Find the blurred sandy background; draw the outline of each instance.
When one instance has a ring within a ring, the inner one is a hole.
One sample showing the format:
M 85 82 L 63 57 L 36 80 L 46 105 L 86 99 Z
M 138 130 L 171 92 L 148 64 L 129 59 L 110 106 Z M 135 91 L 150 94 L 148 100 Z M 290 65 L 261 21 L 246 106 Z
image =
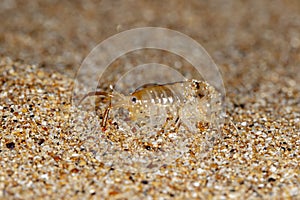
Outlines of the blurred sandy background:
M 137 27 L 152 26 L 165 27 L 179 31 L 197 40 L 206 49 L 223 71 L 224 77 L 239 76 L 245 72 L 247 76 L 271 70 L 280 66 L 286 70 L 297 71 L 293 66 L 299 63 L 299 55 L 300 4 L 298 0 L 290 1 L 188 1 L 90 1 L 28 1 L 2 0 L 0 7 L 1 26 L 0 31 L 0 54 L 24 60 L 28 63 L 35 63 L 52 68 L 54 67 L 63 72 L 66 68 L 73 72 L 92 48 L 97 44 L 108 37 L 122 31 Z

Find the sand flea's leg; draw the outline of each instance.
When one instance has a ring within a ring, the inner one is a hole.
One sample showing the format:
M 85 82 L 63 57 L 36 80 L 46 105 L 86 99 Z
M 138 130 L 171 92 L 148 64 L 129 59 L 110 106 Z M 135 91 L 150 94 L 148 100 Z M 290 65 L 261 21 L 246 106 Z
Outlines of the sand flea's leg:
M 174 119 L 172 118 L 174 117 L 171 116 L 167 117 L 162 127 L 160 132 L 164 133 L 162 132 L 164 132 L 166 128 L 169 123 L 169 121 L 172 121 Z
M 101 126 L 102 126 L 102 130 L 105 131 L 106 129 L 107 121 L 110 109 L 111 109 L 111 98 L 109 98 L 109 104 L 105 110 L 102 121 Z
M 100 91 L 92 91 L 94 92 L 90 92 L 86 94 L 85 94 L 79 102 L 79 104 L 81 104 L 83 100 L 87 98 L 87 97 L 94 96 L 100 96 L 109 97 L 109 104 L 106 109 L 104 113 L 103 119 L 101 125 L 103 130 L 107 129 L 106 128 L 106 125 L 110 109 L 111 109 L 111 97 L 112 95 L 106 92 Z
M 176 133 L 177 133 L 179 129 L 181 124 L 181 119 L 180 121 L 179 115 L 175 121 L 175 128 L 174 129 Z
M 171 120 L 173 123 L 171 125 L 171 126 L 174 131 L 175 132 L 177 133 L 181 124 L 181 121 L 179 116 L 179 112 L 177 111 L 176 110 L 176 114 L 175 116 L 170 112 L 168 112 L 168 117 L 167 117 L 165 122 L 162 127 L 162 131 L 164 131 Z M 174 120 L 175 118 L 175 122 Z

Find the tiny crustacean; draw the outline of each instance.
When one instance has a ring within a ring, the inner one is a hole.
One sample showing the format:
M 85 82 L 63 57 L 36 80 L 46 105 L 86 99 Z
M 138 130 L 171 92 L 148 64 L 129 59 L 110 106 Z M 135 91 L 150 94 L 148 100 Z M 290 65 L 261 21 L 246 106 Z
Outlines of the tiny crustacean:
M 194 129 L 199 122 L 209 123 L 212 125 L 218 125 L 218 117 L 221 110 L 221 95 L 215 90 L 216 89 L 204 81 L 194 80 L 189 80 L 185 81 L 163 84 L 147 84 L 140 87 L 134 91 L 134 92 L 127 96 L 115 91 L 111 92 L 112 93 L 101 91 L 89 92 L 80 100 L 79 104 L 86 98 L 90 96 L 103 96 L 109 99 L 109 104 L 104 113 L 102 123 L 102 127 L 105 129 L 110 109 L 124 108 L 129 111 L 130 120 L 134 121 L 138 121 L 142 119 L 148 118 L 150 122 L 157 121 L 155 117 L 160 116 L 164 116 L 163 118 L 159 118 L 160 124 L 167 124 L 168 120 L 173 120 L 178 128 L 182 124 L 189 129 Z

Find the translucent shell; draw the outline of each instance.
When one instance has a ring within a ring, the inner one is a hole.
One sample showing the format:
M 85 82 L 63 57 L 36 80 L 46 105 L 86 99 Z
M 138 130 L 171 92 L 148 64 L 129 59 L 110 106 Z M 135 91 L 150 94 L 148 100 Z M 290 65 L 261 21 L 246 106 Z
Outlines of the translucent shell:
M 219 128 L 219 117 L 222 111 L 221 102 L 221 95 L 211 86 L 207 82 L 195 80 L 189 80 L 187 81 L 177 82 L 160 85 L 154 84 L 143 86 L 139 88 L 129 96 L 125 96 L 116 92 L 114 92 L 112 99 L 112 108 L 123 108 L 127 110 L 129 115 L 129 120 L 135 123 L 139 126 L 145 125 L 148 126 L 164 128 L 168 125 L 174 124 L 176 123 L 178 127 L 182 125 L 191 132 L 198 132 L 198 122 L 207 123 L 211 127 Z

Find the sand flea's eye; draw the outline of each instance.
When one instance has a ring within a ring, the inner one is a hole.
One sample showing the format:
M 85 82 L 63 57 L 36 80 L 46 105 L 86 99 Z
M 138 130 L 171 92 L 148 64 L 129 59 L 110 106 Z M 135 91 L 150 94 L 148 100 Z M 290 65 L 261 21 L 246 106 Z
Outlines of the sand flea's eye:
M 193 81 L 193 87 L 197 88 L 195 89 L 200 89 L 200 83 L 198 81 L 194 80 Z
M 131 102 L 135 104 L 137 102 L 137 98 L 133 96 L 131 99 Z

